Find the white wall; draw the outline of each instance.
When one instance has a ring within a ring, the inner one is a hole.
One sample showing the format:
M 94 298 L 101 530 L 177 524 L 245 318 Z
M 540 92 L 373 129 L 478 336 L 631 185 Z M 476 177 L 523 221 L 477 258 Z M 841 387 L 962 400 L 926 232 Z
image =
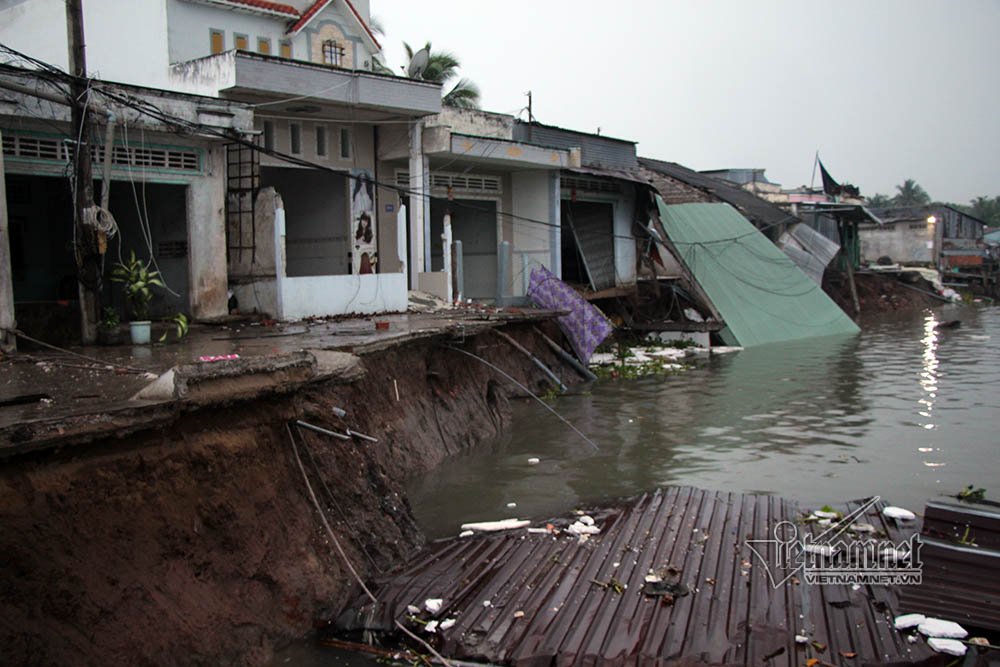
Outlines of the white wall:
M 120 0 L 85 0 L 84 5 L 84 26 L 88 72 L 105 80 L 139 84 L 152 87 L 165 87 L 169 85 L 167 68 L 168 62 L 166 0 L 141 0 L 128 3 L 127 11 Z M 34 57 L 68 70 L 65 0 L 27 0 L 0 13 L 0 42 Z
M 218 6 L 206 5 L 179 0 L 167 0 L 167 13 L 169 20 L 169 62 L 174 63 L 198 58 L 210 55 L 210 30 L 215 29 L 225 31 L 225 50 L 235 49 L 235 33 L 245 34 L 248 39 L 247 51 L 257 51 L 257 37 L 270 38 L 272 55 L 280 55 L 279 43 L 285 36 L 285 29 L 289 22 L 280 17 L 238 11 Z M 293 53 L 294 57 L 306 58 L 304 50 L 301 56 Z
M 401 273 L 376 274 L 279 278 L 282 310 L 279 317 L 284 320 L 299 319 L 304 317 L 354 313 L 363 314 L 383 312 L 404 312 L 407 307 L 407 295 L 406 276 Z
M 511 177 L 512 189 L 512 258 L 512 296 L 524 296 L 532 268 L 539 265 L 552 269 L 550 236 L 552 232 L 550 225 L 529 222 L 525 219 L 544 221 L 550 224 L 551 206 L 550 201 L 551 189 L 550 172 L 546 171 L 514 172 Z
M 633 224 L 635 205 L 635 194 L 633 186 L 626 186 L 621 197 L 619 197 L 614 207 L 614 235 L 616 285 L 621 286 L 635 283 L 637 276 L 637 260 L 635 234 Z

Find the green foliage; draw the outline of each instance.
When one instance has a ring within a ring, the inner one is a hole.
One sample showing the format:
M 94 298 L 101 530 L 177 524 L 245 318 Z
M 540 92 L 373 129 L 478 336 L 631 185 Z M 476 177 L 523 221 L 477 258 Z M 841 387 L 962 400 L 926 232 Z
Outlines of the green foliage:
M 896 186 L 897 193 L 893 199 L 893 206 L 923 206 L 931 203 L 931 199 L 928 193 L 913 179 L 907 179 L 900 185 Z
M 461 64 L 456 55 L 449 52 L 443 51 L 434 52 L 431 48 L 431 43 L 427 42 L 425 46 L 429 54 L 428 63 L 421 75 L 422 80 L 440 83 L 444 86 L 457 77 Z M 480 91 L 477 85 L 465 77 L 461 77 L 442 97 L 442 105 L 458 108 L 479 109 Z M 407 68 L 416 51 L 405 42 L 403 44 L 407 57 Z
M 164 318 L 164 321 L 171 322 L 175 325 L 176 340 L 180 340 L 188 334 L 189 328 L 189 321 L 186 315 L 182 313 L 178 313 L 168 318 Z M 165 332 L 158 340 L 159 343 L 163 343 L 166 341 L 169 332 Z
M 870 208 L 886 208 L 893 205 L 893 199 L 887 195 L 878 193 L 866 197 L 866 206 Z
M 112 270 L 111 281 L 123 283 L 125 296 L 134 321 L 142 321 L 148 319 L 148 308 L 153 296 L 152 287 L 165 287 L 157 271 L 150 270 L 150 264 L 139 260 L 136 256 L 134 251 L 130 251 L 130 259 L 124 263 L 116 263 Z
M 984 488 L 976 488 L 971 484 L 958 493 L 957 496 L 960 500 L 971 501 L 980 501 L 985 499 L 985 494 L 986 492 Z
M 113 330 L 118 328 L 120 323 L 119 315 L 115 309 L 109 306 L 108 306 L 103 309 L 103 317 L 99 324 L 100 327 L 109 330 Z
M 970 215 L 980 219 L 986 223 L 991 227 L 996 227 L 1000 226 L 1000 196 L 990 198 L 984 196 L 980 196 L 970 200 L 970 206 L 966 207 Z

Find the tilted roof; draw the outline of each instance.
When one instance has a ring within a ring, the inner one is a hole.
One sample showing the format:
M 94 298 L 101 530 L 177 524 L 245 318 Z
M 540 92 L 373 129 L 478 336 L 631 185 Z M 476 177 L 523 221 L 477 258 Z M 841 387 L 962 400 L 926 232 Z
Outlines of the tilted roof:
M 657 202 L 662 223 L 681 260 L 708 296 L 727 324 L 721 335 L 727 343 L 746 347 L 797 339 L 838 334 L 856 334 L 860 330 L 845 313 L 777 247 L 730 205 L 698 203 L 667 206 L 658 195 Z

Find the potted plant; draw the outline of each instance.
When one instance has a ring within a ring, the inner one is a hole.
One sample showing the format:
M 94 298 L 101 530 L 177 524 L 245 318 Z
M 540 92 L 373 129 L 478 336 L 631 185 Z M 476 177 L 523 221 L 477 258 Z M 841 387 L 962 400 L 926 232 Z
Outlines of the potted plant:
M 120 343 L 120 322 L 118 314 L 116 310 L 110 306 L 103 309 L 103 317 L 98 324 L 97 335 L 98 333 L 98 342 L 103 345 L 116 345 Z
M 151 324 L 148 317 L 149 304 L 153 296 L 152 287 L 165 287 L 158 271 L 151 270 L 149 263 L 140 261 L 131 250 L 129 261 L 123 263 L 119 262 L 113 267 L 111 281 L 123 283 L 125 298 L 133 319 L 130 322 L 131 339 L 133 344 L 148 344 L 150 340 L 150 328 Z

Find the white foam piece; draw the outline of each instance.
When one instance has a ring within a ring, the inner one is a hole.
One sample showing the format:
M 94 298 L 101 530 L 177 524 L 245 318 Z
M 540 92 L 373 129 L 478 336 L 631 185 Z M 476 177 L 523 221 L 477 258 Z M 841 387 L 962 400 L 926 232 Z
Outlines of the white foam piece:
M 968 648 L 960 641 L 954 639 L 933 637 L 927 640 L 928 646 L 937 652 L 955 656 L 964 656 Z
M 883 509 L 883 515 L 889 518 L 908 521 L 916 519 L 916 515 L 912 512 L 904 508 L 893 506 L 888 506 Z
M 927 637 L 959 639 L 965 638 L 968 634 L 962 626 L 957 623 L 947 620 L 928 617 L 918 627 L 918 631 Z
M 494 521 L 466 523 L 461 525 L 461 531 L 493 532 L 521 528 L 528 526 L 532 522 L 529 520 L 522 520 L 515 518 Z
M 903 630 L 919 626 L 922 623 L 926 620 L 926 616 L 924 614 L 914 613 L 897 616 L 894 620 L 894 627 L 898 630 Z

